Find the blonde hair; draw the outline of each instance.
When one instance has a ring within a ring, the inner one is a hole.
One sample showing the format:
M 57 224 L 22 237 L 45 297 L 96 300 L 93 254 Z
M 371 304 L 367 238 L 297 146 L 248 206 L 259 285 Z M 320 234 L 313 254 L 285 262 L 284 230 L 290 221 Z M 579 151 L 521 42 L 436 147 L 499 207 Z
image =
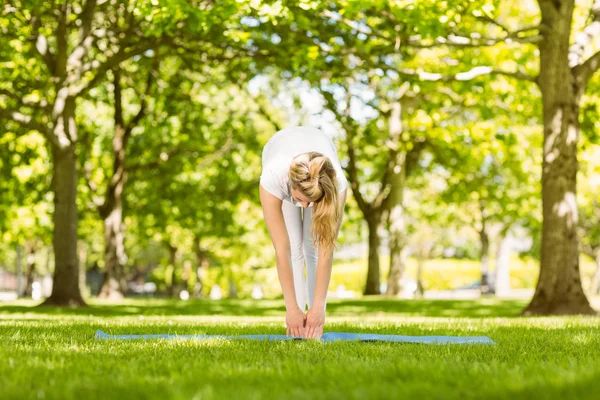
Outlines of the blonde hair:
M 338 185 L 336 172 L 330 159 L 317 152 L 308 152 L 296 156 L 291 163 L 289 174 L 289 181 L 292 189 L 300 191 L 310 201 L 314 203 L 312 219 L 311 234 L 315 247 L 320 246 L 328 249 L 336 247 L 337 226 L 340 220 L 342 211 L 339 205 Z

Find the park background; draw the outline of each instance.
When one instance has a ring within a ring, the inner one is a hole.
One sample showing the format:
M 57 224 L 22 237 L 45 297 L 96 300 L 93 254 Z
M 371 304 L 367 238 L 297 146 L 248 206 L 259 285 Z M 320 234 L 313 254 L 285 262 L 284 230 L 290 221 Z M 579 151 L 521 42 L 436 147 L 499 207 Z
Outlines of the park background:
M 587 395 L 600 383 L 592 354 L 598 354 L 597 317 L 554 317 L 527 320 L 518 315 L 596 315 L 600 282 L 600 73 L 600 0 L 413 1 L 109 0 L 65 1 L 4 1 L 0 9 L 0 264 L 0 327 L 11 340 L 2 350 L 10 360 L 4 367 L 6 395 L 17 397 L 23 384 L 36 396 L 60 396 L 50 369 L 72 362 L 91 363 L 110 376 L 127 376 L 127 362 L 104 371 L 99 356 L 108 347 L 147 372 L 109 383 L 86 372 L 62 388 L 75 397 L 84 385 L 118 395 L 186 397 L 232 395 L 218 380 L 236 375 L 248 397 L 285 394 L 291 377 L 326 385 L 307 372 L 311 359 L 295 364 L 289 375 L 270 375 L 271 385 L 252 391 L 264 370 L 238 371 L 233 354 L 248 350 L 249 357 L 265 357 L 266 349 L 219 343 L 217 359 L 231 367 L 196 387 L 193 374 L 167 378 L 155 364 L 138 365 L 153 345 L 130 347 L 90 343 L 93 329 L 101 327 L 112 332 L 281 332 L 284 312 L 273 251 L 262 216 L 258 195 L 262 147 L 275 132 L 289 126 L 306 125 L 320 128 L 335 141 L 350 188 L 331 279 L 327 319 L 332 330 L 488 335 L 509 349 L 505 360 L 501 350 L 453 350 L 449 359 L 439 359 L 444 350 L 411 350 L 392 368 L 405 368 L 425 356 L 422 373 L 431 373 L 451 388 L 462 385 L 456 396 L 476 396 L 466 388 L 477 380 L 488 397 L 538 394 Z M 338 381 L 336 392 L 299 391 L 291 396 L 385 397 L 400 378 L 405 395 L 439 394 L 435 385 L 423 388 L 401 373 L 375 389 L 370 361 L 357 361 L 365 374 L 358 388 Z M 158 351 L 177 366 L 186 350 L 217 352 L 213 346 L 162 344 Z M 356 348 L 341 348 L 336 373 L 322 365 L 330 375 L 343 377 Z M 330 352 L 307 343 L 280 354 L 284 358 L 313 351 L 321 358 Z M 87 356 L 60 353 L 56 362 L 43 358 L 72 345 Z M 377 357 L 400 355 L 401 350 L 371 346 Z M 527 341 L 539 352 L 529 360 L 521 353 Z M 469 369 L 462 378 L 449 373 L 455 363 Z M 549 361 L 542 373 L 535 375 L 536 363 Z M 49 378 L 31 382 L 32 371 Z M 15 366 L 14 354 L 22 354 L 23 364 Z

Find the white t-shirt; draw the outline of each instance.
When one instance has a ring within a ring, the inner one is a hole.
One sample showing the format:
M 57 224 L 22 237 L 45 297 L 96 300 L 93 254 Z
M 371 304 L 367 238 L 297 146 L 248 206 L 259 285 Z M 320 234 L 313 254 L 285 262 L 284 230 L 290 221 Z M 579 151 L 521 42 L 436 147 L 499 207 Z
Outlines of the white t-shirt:
M 267 191 L 281 200 L 292 202 L 289 180 L 289 168 L 294 157 L 300 154 L 313 151 L 318 152 L 329 158 L 333 165 L 336 172 L 338 183 L 338 189 L 340 193 L 348 188 L 348 183 L 340 164 L 335 146 L 331 139 L 320 130 L 310 127 L 291 127 L 281 130 L 272 136 L 263 148 L 262 157 L 262 173 L 260 179 L 260 185 Z

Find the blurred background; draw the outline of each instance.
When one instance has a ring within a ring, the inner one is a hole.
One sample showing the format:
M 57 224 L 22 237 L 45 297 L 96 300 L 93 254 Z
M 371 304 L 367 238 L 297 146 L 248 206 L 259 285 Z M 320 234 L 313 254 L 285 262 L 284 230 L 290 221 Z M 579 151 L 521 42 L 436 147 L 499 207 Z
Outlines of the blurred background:
M 531 298 L 543 266 L 555 281 L 563 276 L 548 263 L 554 250 L 561 261 L 567 250 L 550 244 L 542 255 L 542 174 L 571 186 L 577 176 L 577 191 L 555 199 L 546 190 L 548 210 L 562 217 L 563 203 L 575 210 L 576 254 L 570 251 L 564 269 L 577 269 L 581 281 L 575 283 L 590 299 L 598 295 L 600 283 L 600 153 L 599 138 L 600 74 L 592 74 L 598 67 L 600 1 L 577 1 L 570 30 L 552 31 L 553 39 L 573 40 L 568 57 L 542 57 L 552 44 L 542 36 L 540 9 L 536 1 L 272 1 L 252 0 L 194 1 L 174 0 L 4 1 L 0 11 L 0 301 L 26 297 L 61 305 L 80 305 L 93 296 L 117 300 L 127 297 L 207 298 L 281 298 L 273 249 L 264 224 L 258 194 L 262 147 L 277 130 L 298 124 L 318 127 L 333 139 L 351 186 L 330 285 L 330 299 L 382 294 L 404 298 L 468 298 L 488 296 Z M 552 137 L 552 104 L 572 95 L 548 86 L 561 80 L 561 67 L 577 78 L 570 123 Z M 556 136 L 565 144 L 564 175 L 541 168 L 551 162 Z M 547 237 L 573 227 L 547 219 Z

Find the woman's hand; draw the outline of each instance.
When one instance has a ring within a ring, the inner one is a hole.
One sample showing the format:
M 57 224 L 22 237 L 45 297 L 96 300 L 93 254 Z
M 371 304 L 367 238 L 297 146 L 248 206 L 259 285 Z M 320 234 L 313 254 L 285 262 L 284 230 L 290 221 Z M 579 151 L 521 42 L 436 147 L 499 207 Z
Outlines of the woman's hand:
M 325 310 L 323 306 L 313 306 L 306 315 L 307 319 L 306 324 L 306 338 L 313 339 L 320 339 L 323 333 L 323 330 L 325 318 Z
M 289 336 L 291 332 L 291 335 L 297 337 L 305 337 L 305 324 L 306 314 L 298 307 L 296 307 L 286 311 L 286 326 L 287 324 L 286 336 Z

